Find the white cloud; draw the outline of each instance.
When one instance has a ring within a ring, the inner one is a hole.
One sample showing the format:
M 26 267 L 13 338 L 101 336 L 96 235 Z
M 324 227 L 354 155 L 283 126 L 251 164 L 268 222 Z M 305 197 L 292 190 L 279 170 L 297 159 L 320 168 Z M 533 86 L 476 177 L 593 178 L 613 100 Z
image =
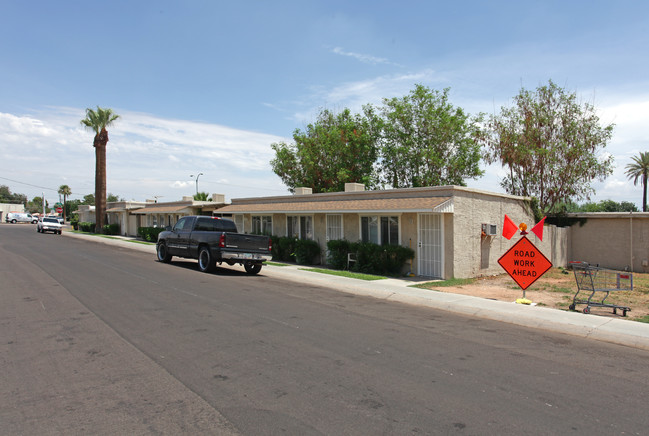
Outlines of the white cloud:
M 302 105 L 307 108 L 294 114 L 293 118 L 302 123 L 310 123 L 315 119 L 321 107 L 329 108 L 335 111 L 348 108 L 354 112 L 361 112 L 364 105 L 369 104 L 380 105 L 384 98 L 400 97 L 409 93 L 417 83 L 438 84 L 442 83 L 445 79 L 438 77 L 435 71 L 431 69 L 422 69 L 424 70 L 404 74 L 384 75 L 362 81 L 347 82 L 329 89 L 315 88 L 310 96 L 304 100 L 308 102 Z M 315 106 L 311 102 L 324 102 Z
M 170 186 L 170 187 L 175 188 L 186 188 L 193 185 L 194 184 L 186 181 L 181 181 L 175 180 Z
M 200 180 L 202 190 L 209 185 L 211 193 L 224 193 L 228 198 L 256 195 L 277 195 L 288 192 L 277 176 L 272 173 L 269 162 L 275 156 L 269 144 L 286 139 L 277 136 L 245 131 L 207 123 L 160 118 L 147 114 L 115 110 L 122 116 L 109 130 L 107 179 L 108 191 L 125 198 L 143 199 L 163 195 L 166 201 L 172 201 L 194 193 L 195 181 L 188 176 L 199 171 L 204 173 Z M 94 191 L 94 150 L 92 146 L 93 133 L 86 130 L 79 124 L 85 113 L 77 108 L 46 108 L 29 115 L 0 114 L 0 172 L 22 183 L 14 184 L 0 179 L 0 183 L 10 185 L 12 192 L 23 193 L 30 197 L 41 195 L 42 189 L 30 185 L 47 188 L 50 196 L 55 197 L 58 186 L 66 182 L 79 197 Z M 232 180 L 230 186 L 219 186 L 218 180 Z
M 370 55 L 357 53 L 353 52 L 347 52 L 343 49 L 339 47 L 336 47 L 331 50 L 334 54 L 353 58 L 361 62 L 373 65 L 382 64 L 397 65 L 384 58 L 378 57 Z

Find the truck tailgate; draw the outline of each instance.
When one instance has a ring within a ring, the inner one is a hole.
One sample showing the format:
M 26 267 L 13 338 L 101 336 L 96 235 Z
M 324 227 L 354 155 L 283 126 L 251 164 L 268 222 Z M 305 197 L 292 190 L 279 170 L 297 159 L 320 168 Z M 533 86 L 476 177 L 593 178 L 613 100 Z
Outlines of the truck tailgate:
M 268 236 L 233 233 L 226 233 L 225 248 L 228 249 L 236 249 L 237 251 L 264 252 L 268 252 L 269 244 L 269 240 Z

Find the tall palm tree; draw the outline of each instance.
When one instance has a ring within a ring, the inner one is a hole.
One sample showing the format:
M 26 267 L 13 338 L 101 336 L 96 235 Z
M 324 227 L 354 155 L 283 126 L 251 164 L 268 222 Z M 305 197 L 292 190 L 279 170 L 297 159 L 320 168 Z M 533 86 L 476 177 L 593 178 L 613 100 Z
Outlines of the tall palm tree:
M 642 208 L 643 212 L 647 212 L 647 185 L 649 174 L 649 152 L 640 152 L 638 156 L 632 157 L 633 162 L 626 165 L 626 174 L 629 179 L 633 179 L 634 185 L 637 185 L 638 180 L 641 179 L 643 190 L 643 203 Z
M 64 204 L 63 211 L 63 217 L 65 223 L 66 217 L 66 202 L 67 196 L 71 195 L 71 190 L 69 186 L 67 185 L 61 185 L 58 190 L 58 194 L 63 195 L 63 200 Z
M 120 117 L 111 110 L 97 106 L 97 111 L 90 108 L 86 109 L 86 118 L 81 120 L 81 124 L 92 130 L 95 134 L 93 145 L 95 148 L 96 159 L 95 182 L 95 210 L 96 222 L 95 231 L 100 234 L 103 229 L 104 219 L 106 204 L 106 146 L 109 139 L 106 128 Z

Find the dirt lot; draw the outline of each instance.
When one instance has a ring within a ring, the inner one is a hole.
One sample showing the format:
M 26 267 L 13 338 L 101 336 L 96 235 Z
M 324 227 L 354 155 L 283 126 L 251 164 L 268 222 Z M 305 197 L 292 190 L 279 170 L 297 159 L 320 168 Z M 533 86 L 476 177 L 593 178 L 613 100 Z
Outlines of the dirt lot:
M 577 289 L 576 281 L 573 272 L 557 268 L 553 268 L 526 290 L 526 298 L 539 306 L 544 306 L 561 310 L 568 310 Z M 508 274 L 503 274 L 498 276 L 481 278 L 473 280 L 468 283 L 456 283 L 450 281 L 438 283 L 434 282 L 427 283 L 423 287 L 437 291 L 469 295 L 489 299 L 513 302 L 523 297 L 523 292 Z M 649 274 L 637 274 L 633 274 L 634 291 L 617 291 L 611 293 L 605 302 L 631 307 L 625 319 L 649 322 Z M 596 315 L 622 318 L 622 311 L 618 310 L 615 316 L 611 308 L 599 308 L 593 307 L 590 312 Z M 605 293 L 597 292 L 592 301 L 602 301 Z M 590 294 L 581 292 L 578 298 L 587 299 Z M 586 305 L 577 305 L 577 310 L 581 311 Z

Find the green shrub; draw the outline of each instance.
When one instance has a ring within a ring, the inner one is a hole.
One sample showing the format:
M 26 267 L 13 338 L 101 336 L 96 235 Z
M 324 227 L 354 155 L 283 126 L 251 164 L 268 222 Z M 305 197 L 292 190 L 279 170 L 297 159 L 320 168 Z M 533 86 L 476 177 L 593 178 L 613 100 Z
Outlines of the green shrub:
M 399 275 L 408 260 L 414 259 L 415 254 L 413 250 L 409 248 L 397 245 L 387 245 L 382 247 L 383 249 L 383 260 L 384 264 L 383 266 L 386 272 L 391 275 Z
M 103 234 L 108 235 L 119 235 L 121 230 L 120 225 L 115 223 L 112 224 L 104 225 L 103 230 Z
M 78 214 L 73 214 L 72 219 L 71 217 L 70 222 L 74 230 L 79 230 L 79 218 Z
M 272 259 L 276 261 L 293 262 L 295 261 L 295 247 L 297 239 L 288 237 L 282 237 L 272 236 L 273 245 L 272 254 Z
M 78 222 L 78 227 L 80 231 L 85 232 L 94 233 L 95 231 L 95 223 L 87 222 Z
M 274 235 L 270 237 L 271 239 L 272 247 L 271 252 L 272 256 L 272 260 L 278 261 L 280 260 L 280 256 L 279 237 Z
M 331 240 L 327 242 L 327 264 L 334 269 L 338 269 L 342 270 L 347 268 L 347 254 L 353 251 L 350 248 L 351 243 L 346 240 Z
M 357 242 L 353 243 L 343 240 L 332 240 L 327 243 L 328 253 L 327 262 L 332 268 L 339 269 L 346 269 L 347 265 L 348 253 L 353 253 L 355 257 L 356 261 L 350 265 L 350 270 L 353 271 L 377 275 L 390 275 L 395 276 L 400 274 L 405 264 L 409 259 L 413 259 L 415 254 L 413 250 L 409 248 L 396 245 L 379 245 L 372 243 Z
M 350 270 L 369 274 L 386 274 L 382 267 L 383 261 L 381 254 L 382 247 L 376 244 L 367 242 L 358 242 L 351 245 L 354 253 L 356 253 L 356 262 L 351 266 Z
M 157 242 L 158 236 L 161 232 L 165 230 L 165 228 L 159 227 L 138 227 L 138 235 L 146 241 L 151 242 Z
M 294 252 L 295 254 L 296 262 L 301 265 L 314 265 L 317 257 L 320 253 L 320 248 L 319 244 L 315 241 L 311 240 L 297 240 L 295 243 L 295 248 Z

